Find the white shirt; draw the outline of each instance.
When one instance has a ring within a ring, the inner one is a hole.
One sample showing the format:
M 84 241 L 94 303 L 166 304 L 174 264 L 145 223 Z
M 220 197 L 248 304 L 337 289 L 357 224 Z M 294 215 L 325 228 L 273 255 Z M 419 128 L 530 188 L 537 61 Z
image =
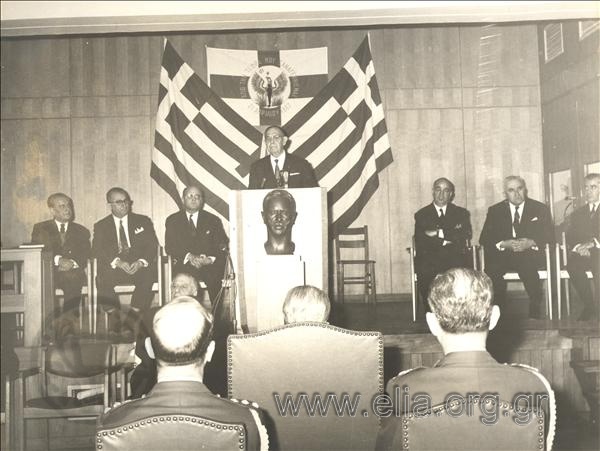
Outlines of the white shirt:
M 593 210 L 597 212 L 599 211 L 598 209 L 600 205 L 600 201 L 593 203 L 589 203 L 589 210 L 591 214 Z
M 441 207 L 436 205 L 434 202 L 433 205 L 439 218 L 441 217 L 440 210 L 442 210 L 445 217 L 446 214 L 447 204 Z M 442 239 L 444 240 L 442 244 L 443 247 L 451 242 L 445 240 L 444 232 L 442 228 L 439 228 L 437 232 L 437 237 Z
M 511 224 L 514 224 L 515 218 L 515 213 L 518 209 L 519 213 L 519 225 L 522 220 L 523 213 L 525 202 L 522 202 L 520 205 L 516 206 L 509 202 L 510 209 L 511 213 Z M 513 239 L 514 238 L 516 238 L 516 232 L 513 225 L 512 230 Z
M 190 213 L 186 211 L 186 215 L 189 223 L 189 219 L 191 215 L 191 217 L 193 222 L 196 227 L 198 226 L 198 216 L 199 212 L 198 211 L 194 213 L 190 214 Z
M 186 211 L 186 216 L 188 223 L 189 221 L 190 215 L 191 217 L 193 222 L 196 227 L 198 227 L 198 219 L 199 211 L 196 212 L 191 214 L 190 213 Z M 187 264 L 192 254 L 189 252 L 185 255 L 184 260 L 184 264 Z M 216 259 L 216 257 L 212 256 L 206 256 L 202 253 L 201 257 L 208 257 L 211 261 L 213 264 Z
M 69 226 L 68 222 L 63 223 L 55 220 L 56 221 L 54 221 L 57 226 L 59 232 L 60 234 L 60 229 L 62 224 L 64 224 L 64 228 L 65 234 L 67 231 Z M 62 257 L 62 255 L 55 255 L 54 258 L 54 265 L 58 267 L 59 262 Z M 73 260 L 72 260 L 74 264 L 74 269 L 78 268 L 79 267 L 77 263 Z
M 281 170 L 282 172 L 285 161 L 286 156 L 286 152 L 284 151 L 276 158 L 271 155 L 270 157 L 272 169 L 273 169 L 273 173 L 275 173 L 275 160 L 277 160 L 277 164 L 279 168 L 280 172 Z
M 131 244 L 130 240 L 128 228 L 128 215 L 125 216 L 121 218 L 117 218 L 117 217 L 113 215 L 113 218 L 115 226 L 117 237 L 117 241 L 119 244 L 120 240 L 120 226 L 121 220 L 123 225 L 123 226 L 127 240 L 127 244 L 130 248 L 131 247 L 130 242 Z

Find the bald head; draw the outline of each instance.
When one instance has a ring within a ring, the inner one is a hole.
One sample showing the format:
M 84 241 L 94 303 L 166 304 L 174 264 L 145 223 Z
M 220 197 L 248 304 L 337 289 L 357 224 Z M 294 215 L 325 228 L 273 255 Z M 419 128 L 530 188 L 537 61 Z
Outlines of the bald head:
M 193 298 L 189 296 L 179 296 L 164 306 L 156 314 L 153 321 L 152 345 L 157 360 L 161 365 L 172 366 L 185 365 L 202 362 L 209 343 L 212 330 L 212 315 Z

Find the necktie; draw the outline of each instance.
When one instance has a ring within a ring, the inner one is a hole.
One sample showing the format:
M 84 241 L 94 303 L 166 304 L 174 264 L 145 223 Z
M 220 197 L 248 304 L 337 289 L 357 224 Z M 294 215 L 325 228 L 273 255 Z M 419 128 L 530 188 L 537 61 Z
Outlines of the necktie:
M 120 219 L 119 234 L 119 253 L 125 253 L 129 250 L 129 246 L 125 232 L 122 219 L 121 221 Z
M 590 210 L 590 217 L 592 217 L 596 214 L 598 210 L 598 206 L 593 204 Z
M 192 215 L 189 215 L 189 222 L 192 233 L 194 236 L 196 233 L 196 227 L 193 220 Z
M 275 175 L 276 183 L 278 187 L 281 187 L 281 178 L 280 169 L 278 165 L 278 159 L 275 159 L 274 162 L 275 162 L 275 166 L 274 171 Z
M 518 237 L 518 230 L 520 222 L 520 220 L 519 207 L 516 207 L 515 210 L 513 221 L 513 225 L 514 237 Z
M 442 219 L 445 217 L 444 212 L 442 208 L 440 208 L 439 211 L 439 218 Z
M 59 233 L 60 233 L 61 246 L 64 246 L 66 239 L 66 235 L 65 224 L 63 223 L 60 224 L 60 229 Z

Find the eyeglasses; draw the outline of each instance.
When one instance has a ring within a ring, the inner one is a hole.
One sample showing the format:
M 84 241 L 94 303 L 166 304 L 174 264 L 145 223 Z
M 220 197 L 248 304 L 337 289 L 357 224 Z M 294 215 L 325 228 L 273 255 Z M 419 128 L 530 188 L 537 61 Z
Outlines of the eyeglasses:
M 108 204 L 112 205 L 123 206 L 128 204 L 132 201 L 128 200 L 116 200 L 118 201 L 108 202 Z

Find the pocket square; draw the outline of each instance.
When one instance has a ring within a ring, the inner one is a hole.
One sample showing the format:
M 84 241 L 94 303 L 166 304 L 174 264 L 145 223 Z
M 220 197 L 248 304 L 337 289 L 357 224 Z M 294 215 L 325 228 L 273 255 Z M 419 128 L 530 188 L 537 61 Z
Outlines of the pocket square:
M 538 219 L 538 217 L 535 217 L 531 219 L 531 222 L 537 221 Z
M 288 175 L 292 176 L 296 175 L 300 175 L 300 172 L 292 172 Z
M 205 232 L 207 235 L 211 233 L 211 231 L 210 230 L 206 230 L 206 232 Z
M 144 228 L 143 227 L 139 227 L 135 229 L 134 232 L 136 234 L 138 234 L 144 231 Z
M 456 230 L 457 228 L 457 230 L 462 228 L 462 224 L 460 223 L 456 225 L 455 228 Z

